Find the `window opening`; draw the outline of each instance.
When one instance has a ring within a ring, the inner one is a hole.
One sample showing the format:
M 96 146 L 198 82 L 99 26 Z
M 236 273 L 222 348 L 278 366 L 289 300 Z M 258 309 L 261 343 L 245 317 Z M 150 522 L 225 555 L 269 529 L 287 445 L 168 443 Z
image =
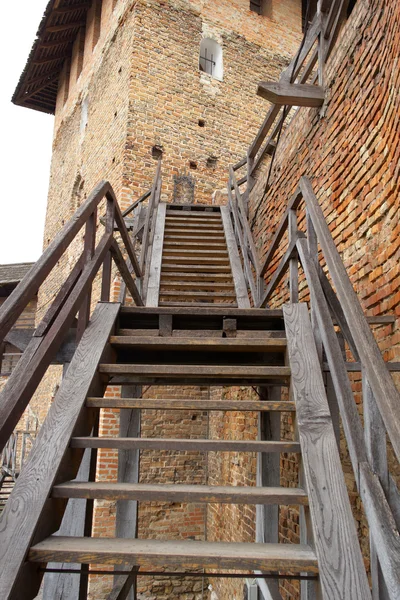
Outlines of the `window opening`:
M 347 10 L 347 17 L 349 17 L 355 6 L 357 0 L 349 0 Z
M 200 48 L 199 67 L 200 71 L 204 72 L 210 75 L 215 79 L 222 80 L 223 76 L 223 70 L 222 47 L 215 40 L 208 38 L 204 38 L 201 42 Z
M 213 75 L 213 71 L 215 70 L 216 62 L 214 61 L 214 57 L 212 53 L 211 53 L 210 57 L 207 56 L 208 50 L 206 46 L 204 49 L 204 56 L 200 56 L 200 70 L 201 70 L 211 75 Z

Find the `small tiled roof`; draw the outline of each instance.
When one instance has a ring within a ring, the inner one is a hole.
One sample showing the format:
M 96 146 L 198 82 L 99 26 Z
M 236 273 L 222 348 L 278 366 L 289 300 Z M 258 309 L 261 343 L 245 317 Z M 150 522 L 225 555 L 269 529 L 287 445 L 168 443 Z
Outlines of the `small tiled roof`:
M 35 263 L 18 263 L 14 264 L 6 264 L 0 265 L 0 286 L 15 283 L 19 283 L 33 265 Z
M 36 40 L 35 40 L 26 65 L 13 96 L 12 101 L 16 104 L 44 112 L 54 114 L 58 90 L 58 81 L 65 59 L 71 55 L 72 45 L 80 29 L 86 22 L 86 14 L 90 4 L 90 0 L 50 0 L 47 6 L 38 30 Z

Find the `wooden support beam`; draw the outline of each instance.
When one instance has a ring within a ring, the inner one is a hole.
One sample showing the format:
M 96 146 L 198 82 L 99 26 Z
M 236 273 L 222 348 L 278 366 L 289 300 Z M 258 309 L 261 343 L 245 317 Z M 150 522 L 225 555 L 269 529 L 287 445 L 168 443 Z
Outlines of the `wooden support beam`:
M 137 306 L 143 306 L 144 304 L 135 282 L 131 274 L 119 248 L 118 243 L 114 240 L 111 246 L 110 250 L 114 261 L 125 283 L 128 290 L 131 295 Z
M 263 543 L 278 543 L 279 539 L 278 531 L 279 523 L 279 503 L 272 505 L 261 504 L 256 505 L 256 542 Z M 276 454 L 270 454 L 262 453 L 257 455 L 257 485 L 262 486 L 265 491 L 271 486 L 279 486 L 280 482 L 280 457 Z M 272 441 L 280 440 L 281 436 L 281 416 L 279 412 L 272 413 L 260 413 L 258 427 L 258 438 L 262 441 Z M 262 592 L 265 587 L 264 592 L 269 594 L 271 600 L 282 600 L 279 590 L 279 585 L 278 580 L 272 580 L 267 582 L 264 580 L 256 580 Z M 272 388 L 259 388 L 260 397 L 267 401 L 272 401 L 279 402 L 281 399 L 281 388 L 279 386 Z
M 325 98 L 325 92 L 322 87 L 308 84 L 292 84 L 284 82 L 260 82 L 256 94 L 276 105 L 281 106 L 321 107 Z
M 151 249 L 151 255 L 149 267 L 149 274 L 146 298 L 146 306 L 158 307 L 161 275 L 161 269 L 163 252 L 166 209 L 167 205 L 161 202 L 158 206 L 155 225 L 155 230 L 153 243 Z
M 46 27 L 46 33 L 54 33 L 72 29 L 79 28 L 85 25 L 86 23 L 86 14 L 85 17 L 75 22 L 65 23 L 63 24 L 53 25 Z
M 247 286 L 245 281 L 237 245 L 230 218 L 229 210 L 227 206 L 221 206 L 221 215 L 224 227 L 226 242 L 229 254 L 230 263 L 234 282 L 238 307 L 243 308 L 250 308 L 250 303 L 248 295 Z
M 297 409 L 297 414 L 299 437 L 302 450 L 302 460 L 309 498 L 309 504 L 314 533 L 315 548 L 318 558 L 320 581 L 324 600 L 335 600 L 339 597 L 366 600 L 371 598 L 369 586 L 345 483 L 321 373 L 306 304 L 284 305 L 284 315 L 290 363 L 298 365 L 292 376 L 292 387 Z

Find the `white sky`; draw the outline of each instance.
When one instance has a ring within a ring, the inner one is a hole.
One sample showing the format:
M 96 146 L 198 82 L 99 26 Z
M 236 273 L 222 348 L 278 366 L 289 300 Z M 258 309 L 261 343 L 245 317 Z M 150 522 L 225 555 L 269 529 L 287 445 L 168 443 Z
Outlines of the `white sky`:
M 0 208 L 0 264 L 35 261 L 41 254 L 51 155 L 52 135 L 54 119 L 51 115 L 13 105 L 11 98 L 30 52 L 39 23 L 49 0 L 21 0 L 2 4 L 2 34 L 0 38 L 0 70 L 1 76 L 0 99 L 0 124 L 1 140 L 0 171 L 1 185 Z

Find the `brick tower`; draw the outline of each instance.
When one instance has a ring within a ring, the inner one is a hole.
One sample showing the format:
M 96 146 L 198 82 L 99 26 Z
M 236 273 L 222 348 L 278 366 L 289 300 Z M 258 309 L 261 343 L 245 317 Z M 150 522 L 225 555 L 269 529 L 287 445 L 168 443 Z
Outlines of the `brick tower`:
M 265 101 L 256 96 L 257 83 L 262 79 L 276 80 L 297 49 L 301 36 L 302 14 L 299 0 L 93 0 L 51 0 L 46 10 L 33 50 L 14 96 L 16 104 L 55 115 L 52 166 L 44 238 L 45 248 L 100 179 L 110 181 L 124 210 L 151 186 L 158 158 L 162 156 L 163 185 L 161 200 L 172 202 L 224 203 L 228 164 L 241 159 L 265 115 Z M 207 519 L 203 506 L 192 504 L 153 504 L 142 505 L 139 510 L 139 536 L 169 539 L 206 539 Z M 141 458 L 141 482 L 206 483 L 208 476 L 206 462 L 199 453 L 188 453 L 178 462 L 176 453 L 166 453 L 163 463 L 155 463 L 151 452 L 143 452 Z M 142 433 L 148 437 L 166 428 L 171 437 L 207 437 L 209 426 L 206 413 L 192 411 L 166 421 L 163 411 L 142 411 Z M 207 583 L 185 579 L 142 579 L 139 588 L 141 598 L 198 599 L 208 597 Z M 100 501 L 96 504 L 94 525 L 95 535 L 112 535 L 115 527 L 115 503 Z M 38 315 L 56 292 L 71 261 L 78 251 L 75 247 L 63 257 L 58 272 L 42 289 L 38 301 Z M 60 369 L 53 367 L 36 395 L 36 402 L 42 407 L 48 405 L 61 375 Z M 114 480 L 116 476 L 116 452 L 103 450 L 100 454 L 97 478 Z M 177 390 L 152 387 L 151 396 L 176 398 L 181 394 L 207 399 L 211 393 L 207 387 Z M 110 590 L 112 577 L 92 577 L 91 597 L 102 600 Z M 118 432 L 118 413 L 103 411 L 101 426 L 104 433 Z

